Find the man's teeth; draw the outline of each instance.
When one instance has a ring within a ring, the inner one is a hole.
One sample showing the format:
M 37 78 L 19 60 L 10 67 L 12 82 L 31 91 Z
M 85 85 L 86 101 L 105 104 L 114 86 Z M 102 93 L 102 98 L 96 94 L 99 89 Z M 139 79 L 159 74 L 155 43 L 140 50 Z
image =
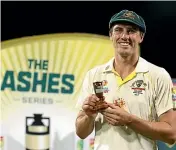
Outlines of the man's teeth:
M 124 46 L 130 45 L 129 44 L 129 43 L 119 43 Z

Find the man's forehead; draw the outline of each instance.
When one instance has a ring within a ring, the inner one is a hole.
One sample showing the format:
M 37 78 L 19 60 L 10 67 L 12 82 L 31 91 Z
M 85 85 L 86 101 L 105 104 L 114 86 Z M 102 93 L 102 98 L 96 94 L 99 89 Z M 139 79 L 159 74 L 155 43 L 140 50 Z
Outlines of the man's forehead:
M 115 28 L 119 27 L 124 28 L 133 28 L 137 29 L 139 28 L 135 25 L 130 23 L 119 23 L 117 24 L 116 24 L 112 27 Z

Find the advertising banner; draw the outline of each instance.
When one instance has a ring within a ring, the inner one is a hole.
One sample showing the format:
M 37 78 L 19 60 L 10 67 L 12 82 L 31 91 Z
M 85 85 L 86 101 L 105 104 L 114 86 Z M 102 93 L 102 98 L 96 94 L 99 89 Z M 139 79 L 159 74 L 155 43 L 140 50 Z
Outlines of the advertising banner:
M 6 150 L 71 150 L 75 148 L 77 150 L 81 149 L 82 141 L 76 142 L 75 126 L 75 120 L 77 113 L 75 106 L 82 82 L 86 72 L 91 68 L 95 66 L 106 62 L 113 56 L 113 52 L 112 45 L 108 37 L 90 34 L 81 34 L 73 33 L 71 34 L 55 34 L 21 38 L 3 42 L 1 48 L 1 108 L 1 118 L 0 125 L 1 129 L 0 138 L 0 145 L 1 149 Z M 88 140 L 84 145 L 90 146 L 93 142 Z

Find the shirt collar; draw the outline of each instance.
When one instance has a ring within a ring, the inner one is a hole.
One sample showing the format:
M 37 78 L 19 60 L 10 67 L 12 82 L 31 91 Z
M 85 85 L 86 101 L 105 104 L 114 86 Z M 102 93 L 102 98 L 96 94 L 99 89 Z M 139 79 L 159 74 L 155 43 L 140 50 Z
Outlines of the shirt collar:
M 136 73 L 140 73 L 140 72 L 144 73 L 149 71 L 148 64 L 148 62 L 144 59 L 141 57 L 139 57 L 139 60 L 136 67 L 135 71 Z M 105 65 L 103 70 L 104 74 L 106 72 L 112 72 L 113 69 L 114 57 L 108 61 Z

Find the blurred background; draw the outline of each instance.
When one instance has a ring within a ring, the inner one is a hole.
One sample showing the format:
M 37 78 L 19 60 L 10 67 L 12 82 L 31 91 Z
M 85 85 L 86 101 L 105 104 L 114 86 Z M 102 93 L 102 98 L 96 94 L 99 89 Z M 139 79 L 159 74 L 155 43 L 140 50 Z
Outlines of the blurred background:
M 1 39 L 2 41 L 26 36 L 54 33 L 78 32 L 85 33 L 90 33 L 103 35 L 108 36 L 108 24 L 110 19 L 112 15 L 124 9 L 132 10 L 142 16 L 146 22 L 147 30 L 143 44 L 141 46 L 141 56 L 155 64 L 164 67 L 170 73 L 172 77 L 176 77 L 176 71 L 172 68 L 175 63 L 175 57 L 176 51 L 175 47 L 176 23 L 176 2 L 172 1 L 165 2 L 163 1 L 129 1 L 119 2 L 121 1 L 102 2 L 96 1 L 98 2 L 77 2 L 66 2 L 56 1 L 50 2 L 44 1 L 46 2 L 2 2 L 1 10 L 2 14 L 2 19 Z
M 163 67 L 168 71 L 172 78 L 176 78 L 176 62 L 175 58 L 176 54 L 176 2 L 172 1 L 130 1 L 92 2 L 80 2 L 57 1 L 47 2 L 49 1 L 37 2 L 27 1 L 23 2 L 3 1 L 1 4 L 1 42 L 24 37 L 30 37 L 38 35 L 61 33 L 83 33 L 95 35 L 106 36 L 108 40 L 109 30 L 108 26 L 110 18 L 116 13 L 123 9 L 127 9 L 135 12 L 143 17 L 147 27 L 147 31 L 143 42 L 141 46 L 141 56 L 156 65 Z M 51 133 L 53 142 L 52 150 L 62 149 L 63 150 L 70 150 L 73 144 L 76 150 L 93 150 L 93 134 L 87 142 L 77 138 L 75 141 L 75 135 L 73 127 L 66 126 L 70 124 L 74 124 L 74 114 L 69 110 L 62 109 L 62 105 L 59 106 L 40 104 L 35 101 L 29 102 L 25 102 L 29 105 L 20 105 L 24 109 L 12 109 L 17 108 L 20 104 L 24 104 L 23 97 L 25 94 L 22 93 L 15 95 L 10 90 L 11 98 L 7 92 L 3 90 L 2 95 L 3 107 L 4 114 L 12 114 L 5 119 L 4 132 L 1 132 L 0 139 L 0 147 L 4 147 L 1 145 L 7 145 L 4 150 L 13 150 L 15 143 L 16 145 L 16 150 L 23 150 L 25 145 L 24 138 L 25 134 L 27 135 L 24 124 L 24 119 L 34 115 L 44 113 L 44 115 L 49 116 L 51 120 L 58 120 L 60 121 L 52 123 L 52 133 Z M 19 49 L 15 47 L 13 53 L 8 48 L 7 53 L 3 50 L 3 56 L 2 71 L 1 76 L 4 77 L 4 73 L 11 68 L 17 71 L 21 70 L 19 69 L 18 64 L 25 65 L 25 60 L 31 56 L 35 56 L 35 58 L 41 58 L 45 56 L 48 60 L 50 59 L 56 64 L 60 63 L 62 67 L 63 61 L 59 60 L 63 58 L 59 53 L 54 50 L 59 58 L 55 61 L 51 59 L 54 54 L 47 52 L 46 55 L 43 49 L 34 49 L 29 52 L 24 50 L 24 57 L 23 54 L 23 49 L 19 47 Z M 159 143 L 159 150 L 174 150 L 176 147 L 169 148 L 165 143 Z M 79 76 L 79 88 L 84 73 L 77 77 L 76 74 L 78 71 L 73 73 L 75 76 L 75 82 Z M 44 96 L 41 93 L 30 95 L 33 99 L 36 95 L 39 99 Z M 57 100 L 57 95 L 46 95 L 52 99 L 53 105 L 55 102 L 54 96 Z M 66 97 L 58 95 L 59 98 L 66 100 L 72 99 L 70 97 Z M 55 70 L 61 73 L 64 72 L 63 69 L 59 70 Z M 70 72 L 69 67 L 65 67 L 67 72 Z M 13 124 L 14 117 L 18 124 Z M 103 56 L 108 52 L 104 50 Z M 17 96 L 19 100 L 17 101 L 14 97 Z M 24 129 L 20 131 L 16 130 L 19 128 Z M 18 62 L 17 65 L 10 65 L 15 63 Z M 15 99 L 15 104 L 11 101 Z M 175 84 L 176 87 L 176 80 L 173 80 Z M 66 111 L 67 117 L 64 116 Z M 66 54 L 62 55 L 66 58 Z M 64 61 L 69 63 L 69 60 Z M 20 112 L 23 110 L 24 114 Z M 82 50 L 78 53 L 81 54 Z M 96 47 L 94 44 L 92 47 Z M 58 122 L 61 124 L 58 126 Z M 25 69 L 26 65 L 22 70 Z M 93 52 L 93 50 L 88 52 Z M 46 50 L 45 45 L 44 48 Z

